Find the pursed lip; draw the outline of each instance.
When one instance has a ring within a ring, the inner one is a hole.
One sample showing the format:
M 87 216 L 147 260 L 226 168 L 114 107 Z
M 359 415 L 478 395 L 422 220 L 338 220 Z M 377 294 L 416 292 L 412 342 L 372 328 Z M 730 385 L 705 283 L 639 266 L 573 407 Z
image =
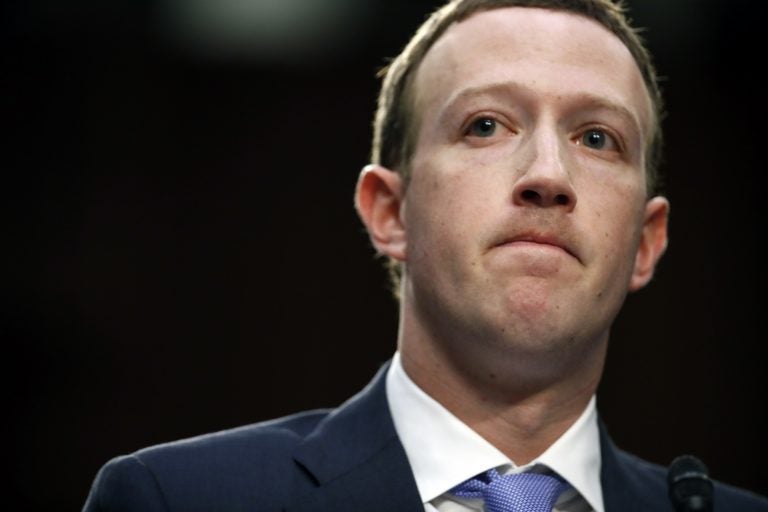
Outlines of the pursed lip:
M 497 247 L 513 244 L 517 242 L 524 242 L 543 245 L 553 246 L 562 250 L 579 261 L 581 260 L 572 248 L 572 245 L 561 237 L 550 233 L 527 232 L 503 239 L 500 243 L 496 244 Z

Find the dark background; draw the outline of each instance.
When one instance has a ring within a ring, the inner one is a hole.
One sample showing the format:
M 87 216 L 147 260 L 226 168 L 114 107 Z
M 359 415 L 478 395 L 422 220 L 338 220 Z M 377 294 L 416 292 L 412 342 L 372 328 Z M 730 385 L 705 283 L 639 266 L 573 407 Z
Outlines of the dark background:
M 0 101 L 3 115 L 2 192 L 11 226 L 5 228 L 2 320 L 5 464 L 11 475 L 9 501 L 19 510 L 78 510 L 98 469 L 109 458 L 147 445 L 262 420 L 308 408 L 336 405 L 361 387 L 394 350 L 397 308 L 389 297 L 385 278 L 352 208 L 352 193 L 358 171 L 367 161 L 379 66 L 396 54 L 436 1 L 355 0 L 207 1 L 198 0 L 30 0 L 4 4 Z M 765 294 L 765 127 L 764 86 L 756 70 L 765 66 L 761 2 L 712 0 L 682 2 L 634 0 L 632 12 L 656 55 L 668 101 L 666 173 L 672 207 L 671 244 L 653 285 L 629 299 L 615 326 L 607 371 L 599 393 L 600 409 L 617 443 L 661 465 L 686 452 L 700 455 L 716 478 L 768 494 L 768 472 L 759 461 L 766 455 Z

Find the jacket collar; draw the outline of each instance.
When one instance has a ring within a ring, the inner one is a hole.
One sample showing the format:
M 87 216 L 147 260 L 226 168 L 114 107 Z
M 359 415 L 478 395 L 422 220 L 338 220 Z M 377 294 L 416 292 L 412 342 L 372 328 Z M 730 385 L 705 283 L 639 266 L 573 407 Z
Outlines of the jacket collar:
M 368 386 L 326 417 L 294 452 L 294 459 L 309 474 L 317 485 L 312 491 L 298 498 L 287 512 L 303 512 L 331 510 L 342 512 L 365 510 L 369 512 L 423 512 L 423 508 L 412 472 L 404 450 L 396 433 L 386 397 L 385 377 L 389 366 L 387 362 Z M 666 485 L 663 471 L 620 450 L 613 444 L 603 422 L 599 420 L 601 452 L 601 481 L 606 512 L 618 512 L 673 511 L 666 493 Z
M 390 364 L 385 364 L 370 384 L 358 394 L 328 415 L 294 452 L 294 460 L 309 473 L 317 485 L 313 491 L 297 499 L 289 511 L 300 512 L 331 510 L 340 512 L 365 510 L 371 512 L 386 511 L 423 512 L 423 508 L 408 460 L 394 428 L 386 397 L 385 376 Z

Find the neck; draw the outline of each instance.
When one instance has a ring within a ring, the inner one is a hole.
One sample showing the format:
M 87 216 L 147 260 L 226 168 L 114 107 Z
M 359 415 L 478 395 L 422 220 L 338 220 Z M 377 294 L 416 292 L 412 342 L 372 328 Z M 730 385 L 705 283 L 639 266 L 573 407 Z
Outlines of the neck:
M 543 352 L 540 356 L 541 362 L 529 353 L 522 355 L 511 347 L 507 354 L 497 352 L 483 355 L 485 344 L 462 341 L 473 349 L 456 357 L 456 351 L 426 336 L 418 336 L 401 325 L 399 344 L 403 368 L 411 379 L 423 390 L 518 465 L 527 464 L 540 455 L 571 427 L 583 412 L 596 390 L 602 371 L 608 336 L 590 343 L 585 343 L 579 352 L 569 355 L 564 347 L 556 357 Z

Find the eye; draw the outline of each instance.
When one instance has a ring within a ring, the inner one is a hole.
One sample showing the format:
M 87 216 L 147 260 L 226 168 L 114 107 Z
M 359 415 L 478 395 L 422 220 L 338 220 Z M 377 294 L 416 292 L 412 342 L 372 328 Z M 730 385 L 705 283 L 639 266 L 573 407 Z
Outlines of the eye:
M 495 119 L 488 117 L 481 117 L 472 122 L 467 131 L 467 135 L 485 138 L 491 137 L 497 132 L 497 122 Z
M 597 128 L 593 128 L 584 132 L 578 142 L 578 143 L 595 150 L 619 151 L 620 149 L 619 145 L 613 136 L 606 132 L 605 130 Z

